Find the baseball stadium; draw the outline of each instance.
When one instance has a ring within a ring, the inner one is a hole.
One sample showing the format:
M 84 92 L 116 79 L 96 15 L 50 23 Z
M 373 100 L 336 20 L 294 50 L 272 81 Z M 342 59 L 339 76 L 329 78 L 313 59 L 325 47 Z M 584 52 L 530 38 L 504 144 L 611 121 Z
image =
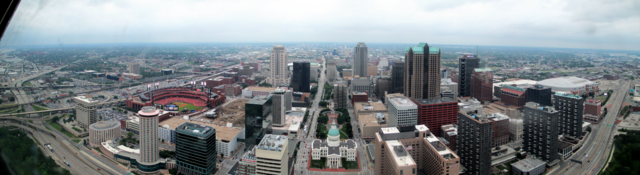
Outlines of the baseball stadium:
M 130 96 L 126 101 L 127 107 L 138 110 L 145 106 L 162 106 L 163 109 L 170 110 L 176 110 L 176 106 L 178 111 L 198 111 L 204 108 L 212 108 L 225 102 L 225 98 L 224 94 L 220 94 L 213 92 L 203 92 L 190 87 L 167 87 L 165 88 L 160 88 L 143 92 L 136 96 Z

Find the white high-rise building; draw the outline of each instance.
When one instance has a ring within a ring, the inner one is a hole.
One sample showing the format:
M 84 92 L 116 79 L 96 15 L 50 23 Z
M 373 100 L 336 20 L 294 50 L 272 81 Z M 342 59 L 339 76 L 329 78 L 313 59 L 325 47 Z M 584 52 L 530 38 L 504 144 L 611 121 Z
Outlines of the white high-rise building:
M 284 46 L 278 44 L 273 47 L 270 58 L 270 75 L 268 83 L 273 85 L 274 87 L 280 85 L 284 84 L 288 84 L 289 81 L 287 77 L 287 56 L 286 51 Z
M 387 121 L 389 127 L 405 126 L 410 125 L 417 125 L 417 117 L 418 113 L 417 109 L 417 105 L 408 98 L 404 96 L 394 97 L 388 98 L 388 123 Z
M 73 98 L 77 105 L 76 108 L 76 112 L 77 122 L 79 126 L 86 129 L 87 128 L 92 124 L 97 122 L 97 112 L 96 114 L 97 106 L 95 105 L 99 104 L 99 100 L 93 100 L 92 97 L 80 96 L 78 96 Z

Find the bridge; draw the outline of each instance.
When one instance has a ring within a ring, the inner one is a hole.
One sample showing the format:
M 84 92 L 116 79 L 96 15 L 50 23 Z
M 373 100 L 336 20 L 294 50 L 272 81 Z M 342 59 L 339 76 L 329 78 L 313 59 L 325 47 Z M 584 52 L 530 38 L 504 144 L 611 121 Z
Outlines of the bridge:
M 55 89 L 71 88 L 78 87 L 94 87 L 92 88 L 99 87 L 97 88 L 104 87 L 111 87 L 114 85 L 110 84 L 93 84 L 91 85 L 59 85 L 39 86 L 30 86 L 10 87 L 0 87 L 0 90 L 16 90 L 20 89 L 25 90 L 34 90 L 50 88 Z
M 57 137 L 56 133 L 53 132 L 42 126 L 35 125 L 31 123 L 30 123 L 24 118 L 8 118 L 0 117 L 0 121 L 6 122 L 7 121 L 12 121 L 16 123 L 5 123 L 8 125 L 16 126 L 25 129 L 29 129 L 31 133 L 33 131 L 31 130 L 36 130 L 40 132 L 45 133 L 52 136 L 52 137 L 57 138 Z M 39 120 L 37 119 L 28 119 L 31 120 Z M 38 119 L 41 120 L 43 119 Z
M 29 116 L 33 114 L 40 115 L 45 114 L 52 115 L 50 114 L 63 113 L 71 113 L 75 112 L 75 107 L 68 107 L 68 108 L 48 109 L 49 110 L 34 111 L 18 113 L 6 114 L 0 114 L 0 117 L 4 117 L 9 116 L 7 117 L 24 115 Z M 111 107 L 114 107 L 121 103 L 123 103 L 127 100 L 122 99 L 124 100 L 119 100 L 107 102 L 105 102 L 95 105 L 100 109 Z

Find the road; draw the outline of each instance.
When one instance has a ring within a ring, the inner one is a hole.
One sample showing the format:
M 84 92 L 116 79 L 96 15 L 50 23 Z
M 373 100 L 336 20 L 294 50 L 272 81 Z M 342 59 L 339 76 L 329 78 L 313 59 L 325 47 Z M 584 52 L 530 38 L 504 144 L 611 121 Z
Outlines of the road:
M 607 114 L 598 125 L 592 125 L 592 131 L 591 135 L 583 145 L 571 158 L 577 160 L 582 161 L 583 166 L 579 163 L 569 161 L 561 162 L 558 171 L 552 172 L 555 174 L 597 174 L 598 172 L 605 164 L 611 148 L 613 140 L 613 135 L 615 132 L 615 122 L 620 110 L 622 106 L 622 103 L 627 94 L 630 85 L 628 81 L 625 81 L 615 91 L 607 104 L 612 104 Z

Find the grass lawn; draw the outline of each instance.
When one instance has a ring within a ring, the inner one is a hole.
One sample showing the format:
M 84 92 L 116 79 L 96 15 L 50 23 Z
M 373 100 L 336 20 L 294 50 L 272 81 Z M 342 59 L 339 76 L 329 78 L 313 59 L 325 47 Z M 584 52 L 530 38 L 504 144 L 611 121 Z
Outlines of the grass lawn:
M 26 82 L 24 82 L 22 86 L 34 86 L 28 81 Z
M 602 95 L 600 96 L 598 96 L 595 98 L 601 101 L 604 101 L 606 98 L 606 96 Z
M 66 135 L 70 138 L 73 139 L 79 139 L 79 138 L 69 132 L 65 130 L 63 132 L 62 127 L 63 126 L 61 126 L 57 123 L 49 123 L 49 125 Z
M 358 164 L 358 162 L 356 161 L 346 161 L 346 158 L 342 158 L 341 160 L 342 166 L 343 168 L 348 169 L 359 169 Z
M 75 142 L 75 143 L 79 143 L 81 141 L 79 140 L 71 140 Z
M 310 168 L 317 168 L 321 169 L 325 168 L 326 164 L 326 158 L 323 157 L 319 160 L 312 160 L 311 159 Z
M 31 105 L 35 111 L 40 111 L 47 110 L 47 109 L 41 106 L 37 105 Z
M 15 106 L 18 104 L 3 104 L 1 105 L 0 106 L 1 107 L 6 107 L 11 106 Z
M 191 110 L 200 110 L 204 107 L 199 107 L 189 103 L 177 102 L 172 103 L 178 106 L 180 111 L 181 111 L 186 108 L 186 109 Z
M 28 120 L 28 122 L 33 124 L 33 121 L 32 120 Z
M 340 130 L 340 139 L 349 139 L 347 135 L 344 131 Z
M 101 151 L 102 150 L 97 147 L 94 147 L 93 149 L 103 154 L 105 154 Z
M 57 130 L 61 130 L 62 127 L 57 123 L 50 123 L 48 124 Z

